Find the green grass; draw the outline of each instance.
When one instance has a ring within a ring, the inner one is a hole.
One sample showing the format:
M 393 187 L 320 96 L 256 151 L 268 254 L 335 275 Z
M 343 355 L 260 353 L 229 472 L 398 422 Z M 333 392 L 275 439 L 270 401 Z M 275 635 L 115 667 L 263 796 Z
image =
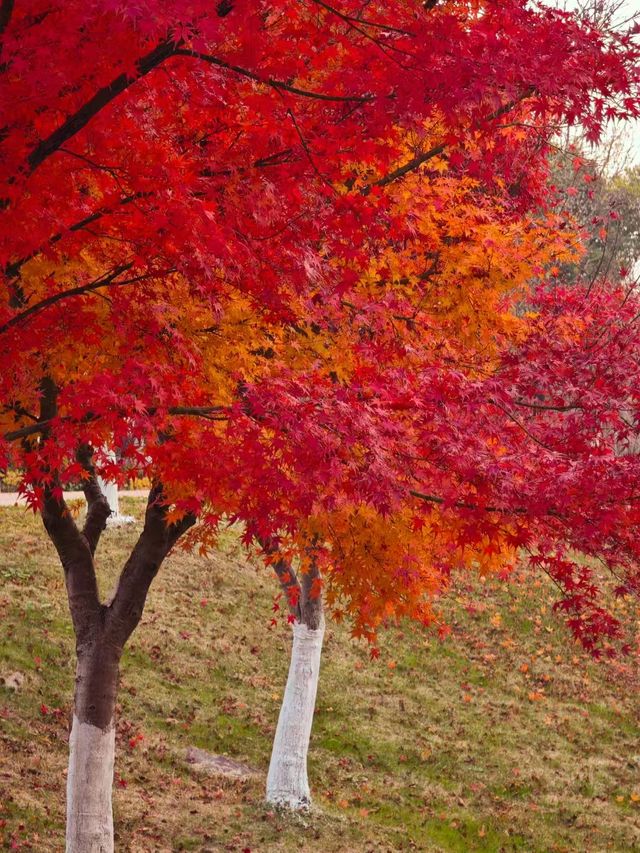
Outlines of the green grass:
M 309 762 L 315 809 L 303 817 L 281 815 L 263 805 L 263 785 L 288 662 L 289 636 L 286 623 L 269 630 L 275 583 L 266 571 L 247 561 L 233 531 L 209 559 L 178 552 L 166 562 L 152 588 L 143 619 L 122 660 L 114 805 L 118 851 L 378 851 L 640 851 L 640 752 L 639 673 L 628 660 L 607 667 L 590 662 L 575 648 L 551 612 L 551 590 L 524 574 L 508 585 L 472 580 L 457 586 L 442 604 L 453 633 L 444 642 L 409 625 L 390 626 L 381 637 L 382 660 L 370 663 L 367 648 L 350 640 L 344 627 L 328 626 Z M 0 685 L 0 847 L 44 851 L 63 850 L 66 752 L 74 673 L 73 642 L 61 569 L 37 519 L 18 508 L 0 509 L 0 677 L 19 671 L 25 679 L 18 693 Z M 257 777 L 245 782 L 203 775 L 185 762 L 189 745 L 231 755 L 256 767 Z M 98 553 L 103 593 L 108 594 L 135 536 L 134 528 L 107 531 Z M 124 500 L 124 512 L 140 516 L 143 503 Z M 130 740 L 140 733 L 144 739 L 131 749 Z

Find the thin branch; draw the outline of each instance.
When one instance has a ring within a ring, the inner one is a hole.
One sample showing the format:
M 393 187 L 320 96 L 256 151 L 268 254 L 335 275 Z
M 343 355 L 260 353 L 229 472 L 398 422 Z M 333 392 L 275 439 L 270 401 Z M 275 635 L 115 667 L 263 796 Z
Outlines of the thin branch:
M 58 293 L 46 298 L 15 315 L 8 321 L 0 327 L 0 334 L 3 334 L 13 327 L 19 324 L 31 316 L 64 299 L 72 296 L 81 295 L 97 288 L 111 284 L 115 278 L 123 272 L 125 272 L 133 266 L 132 262 L 118 266 L 109 273 L 101 276 L 89 284 L 75 287 Z
M 35 250 L 28 255 L 21 258 L 6 265 L 3 273 L 10 278 L 17 276 L 22 266 L 30 260 L 43 252 L 45 248 L 58 242 L 63 238 L 65 232 L 58 232 L 49 239 L 46 245 Z M 68 227 L 67 231 L 72 232 L 78 231 L 90 224 L 114 212 L 118 207 L 103 208 L 88 216 Z M 148 196 L 148 193 L 135 193 L 122 199 L 118 202 L 118 206 L 124 206 L 140 198 Z
M 401 29 L 385 23 L 377 22 L 363 18 L 350 16 L 334 8 L 321 0 L 312 0 L 318 5 L 326 9 L 341 19 L 348 23 L 352 23 L 373 28 L 408 36 L 413 38 L 416 34 L 407 30 Z
M 417 155 L 402 166 L 373 182 L 360 188 L 360 193 L 367 196 L 374 187 L 383 187 L 417 169 L 426 162 L 443 153 L 447 147 L 447 143 L 442 143 L 427 151 Z M 508 102 L 483 119 L 483 123 L 492 121 L 508 112 L 521 102 L 535 93 L 535 87 L 528 87 L 520 96 Z
M 324 184 L 325 183 L 336 195 L 337 191 L 329 179 L 322 174 L 316 164 L 312 156 L 308 145 L 301 131 L 294 114 L 291 109 L 287 109 L 287 113 L 291 119 L 309 162 L 315 172 Z
M 167 409 L 169 415 L 201 417 L 208 420 L 224 421 L 228 419 L 223 406 L 204 406 L 196 407 L 174 406 Z M 5 441 L 10 442 L 25 439 L 36 434 L 44 434 L 52 424 L 52 420 L 39 420 L 37 423 L 7 432 L 2 437 Z M 99 416 L 89 413 L 75 423 L 84 424 L 97 420 Z M 157 407 L 146 408 L 146 414 L 153 416 L 159 411 Z M 68 423 L 74 419 L 63 417 L 59 421 Z M 127 417 L 123 412 L 122 417 Z
M 397 63 L 394 57 L 389 57 L 389 50 L 394 50 L 401 53 L 407 53 L 390 44 L 389 46 L 383 44 L 376 38 L 361 27 L 366 26 L 366 21 L 346 15 L 328 4 L 319 0 L 312 0 L 317 4 L 342 20 L 353 30 L 365 39 L 371 42 L 388 58 Z M 404 31 L 396 30 L 396 32 L 404 32 L 404 34 L 409 34 Z
M 50 296 L 13 317 L 0 327 L 0 335 L 37 313 L 65 299 L 90 293 L 102 287 L 122 287 L 175 272 L 175 267 L 158 272 L 152 272 L 120 281 L 113 280 L 119 275 L 132 267 L 133 262 L 119 266 L 110 273 L 88 284 L 75 287 Z
M 201 417 L 210 420 L 223 421 L 228 420 L 228 416 L 224 414 L 225 410 L 222 406 L 183 407 L 177 406 L 167 408 L 168 414 L 179 416 L 192 416 Z M 148 414 L 155 414 L 155 409 L 150 409 Z
M 510 509 L 501 507 L 487 506 L 468 502 L 456 501 L 448 505 L 455 508 L 474 510 L 480 510 L 493 513 L 523 515 L 528 513 L 525 508 L 516 508 Z M 445 505 L 449 503 L 443 498 L 438 496 L 427 494 L 414 490 L 409 490 L 410 495 L 423 501 L 440 505 Z
M 499 409 L 517 426 L 538 446 L 548 452 L 558 454 L 564 456 L 570 456 L 572 455 L 564 451 L 549 446 L 533 435 L 529 429 L 512 413 L 495 400 L 491 400 L 490 403 Z
M 581 410 L 583 407 L 577 404 L 558 406 L 528 403 L 523 401 L 514 401 L 511 402 L 517 406 L 527 408 L 538 411 L 551 411 L 564 412 L 577 410 Z
M 387 175 L 370 184 L 366 185 L 360 189 L 361 194 L 368 195 L 374 187 L 383 187 L 401 178 L 410 172 L 414 171 L 426 162 L 443 153 L 447 147 L 446 143 L 441 143 L 428 151 L 416 156 L 400 167 L 387 174 Z
M 119 180 L 117 173 L 118 172 L 123 170 L 119 167 L 113 166 L 109 166 L 95 162 L 88 157 L 61 146 L 58 150 L 61 152 L 66 154 L 85 163 L 95 169 L 100 171 L 104 171 L 112 175 L 114 179 Z
M 242 67 L 230 64 L 212 55 L 189 49 L 179 48 L 174 51 L 175 55 L 197 58 L 210 64 L 232 71 L 237 74 L 260 84 L 268 86 L 278 90 L 282 90 L 303 97 L 332 102 L 367 102 L 373 100 L 373 95 L 359 95 L 347 96 L 326 94 L 310 90 L 302 89 L 272 78 L 263 78 L 258 74 Z
M 88 476 L 83 480 L 82 487 L 88 506 L 85 522 L 82 533 L 90 549 L 92 555 L 94 555 L 101 535 L 105 528 L 107 520 L 111 513 L 108 501 L 99 485 L 92 459 L 93 451 L 89 445 L 81 445 L 78 449 L 76 456 Z

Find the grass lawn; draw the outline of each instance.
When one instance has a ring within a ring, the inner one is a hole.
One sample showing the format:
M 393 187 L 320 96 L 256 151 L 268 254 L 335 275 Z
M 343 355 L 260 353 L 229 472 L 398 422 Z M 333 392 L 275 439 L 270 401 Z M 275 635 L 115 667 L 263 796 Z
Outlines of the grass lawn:
M 177 551 L 165 564 L 152 587 L 145 614 L 123 655 L 114 796 L 117 851 L 400 851 L 640 851 L 640 676 L 637 657 L 605 666 L 586 660 L 551 613 L 552 590 L 524 572 L 511 583 L 472 581 L 451 591 L 443 605 L 453 632 L 443 641 L 410 625 L 389 628 L 381 638 L 382 659 L 371 663 L 367 648 L 350 640 L 345 627 L 328 625 L 310 759 L 315 810 L 301 818 L 277 814 L 262 803 L 264 781 L 288 663 L 289 635 L 285 622 L 269 630 L 275 583 L 268 572 L 249 562 L 231 531 L 209 559 Z M 0 510 L 0 848 L 58 852 L 64 849 L 64 795 L 68 732 L 74 674 L 73 643 L 61 568 L 38 520 L 19 507 Z M 246 782 L 206 775 L 190 766 L 184 757 L 190 745 L 231 756 L 256 767 L 257 776 Z M 104 594 L 108 594 L 140 525 L 106 531 L 98 553 Z M 123 499 L 123 511 L 141 518 L 144 502 Z M 1 682 L 17 673 L 24 677 L 18 690 Z

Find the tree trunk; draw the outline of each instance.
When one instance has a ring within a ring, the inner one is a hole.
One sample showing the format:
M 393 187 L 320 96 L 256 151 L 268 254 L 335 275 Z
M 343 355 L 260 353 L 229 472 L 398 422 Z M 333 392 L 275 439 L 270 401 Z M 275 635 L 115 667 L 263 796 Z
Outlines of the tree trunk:
M 320 662 L 325 628 L 322 597 L 320 593 L 320 575 L 316 562 L 312 558 L 310 568 L 298 578 L 291 564 L 284 560 L 278 560 L 272 565 L 288 598 L 290 612 L 295 619 L 293 626 L 293 641 L 289 672 L 273 745 L 267 780 L 266 802 L 296 810 L 304 810 L 310 808 L 311 798 L 307 772 L 307 758 L 314 713 L 320 667 Z M 277 548 L 267 540 L 263 545 L 265 551 L 273 553 Z
M 77 668 L 73 718 L 69 742 L 66 853 L 114 853 L 112 798 L 115 744 L 115 712 L 120 660 L 124 645 L 140 621 L 149 588 L 163 561 L 179 539 L 196 521 L 195 515 L 188 513 L 173 523 L 167 518 L 168 508 L 160 481 L 154 484 L 148 495 L 144 526 L 122 571 L 114 595 L 107 605 L 100 601 L 94 556 L 111 511 L 108 501 L 100 487 L 93 462 L 93 448 L 82 443 L 76 447 L 76 459 L 84 468 L 83 489 L 87 503 L 87 514 L 81 531 L 77 526 L 65 502 L 59 472 L 49 470 L 42 482 L 42 519 L 48 535 L 55 547 L 63 567 L 69 607 L 76 639 Z M 58 388 L 51 377 L 45 375 L 41 382 L 40 421 L 47 422 L 56 416 Z M 40 439 L 44 444 L 48 437 L 45 429 Z
M 307 771 L 307 757 L 314 713 L 324 632 L 324 622 L 315 630 L 302 623 L 294 623 L 293 628 L 293 644 L 288 678 L 277 726 L 267 779 L 267 801 L 275 805 L 286 806 L 293 810 L 301 810 L 309 808 L 311 800 Z
M 77 455 L 89 475 L 83 484 L 88 507 L 84 528 L 78 529 L 63 499 L 55 497 L 49 484 L 45 484 L 42 512 L 43 522 L 63 564 L 70 612 L 76 638 L 77 670 L 67 783 L 67 820 L 66 853 L 114 853 L 112 800 L 115 742 L 115 713 L 120 658 L 125 644 L 141 618 L 149 588 L 163 560 L 178 540 L 197 520 L 190 513 L 175 523 L 167 523 L 167 505 L 163 502 L 162 485 L 157 483 L 150 491 L 143 529 L 121 573 L 116 591 L 110 603 L 104 605 L 99 599 L 94 554 L 110 513 L 109 505 L 99 486 L 91 460 L 91 450 L 81 446 Z
M 131 516 L 127 516 L 120 513 L 119 502 L 119 495 L 117 483 L 103 480 L 103 478 L 97 477 L 98 484 L 108 503 L 111 513 L 107 519 L 107 527 L 118 526 L 134 523 L 135 519 Z M 115 461 L 116 457 L 115 452 L 106 449 L 107 455 Z
M 119 507 L 119 491 L 116 483 L 104 481 L 102 478 L 97 478 L 101 489 L 108 502 L 111 513 L 106 522 L 107 527 L 116 527 L 131 524 L 135 522 L 135 517 L 122 514 Z
M 78 648 L 77 670 L 73 720 L 69 744 L 69 761 L 67 781 L 67 812 L 66 853 L 114 853 L 113 831 L 112 790 L 114 770 L 115 736 L 115 706 L 118 683 L 118 670 L 121 651 L 106 639 L 103 632 L 96 632 L 96 636 L 84 649 Z

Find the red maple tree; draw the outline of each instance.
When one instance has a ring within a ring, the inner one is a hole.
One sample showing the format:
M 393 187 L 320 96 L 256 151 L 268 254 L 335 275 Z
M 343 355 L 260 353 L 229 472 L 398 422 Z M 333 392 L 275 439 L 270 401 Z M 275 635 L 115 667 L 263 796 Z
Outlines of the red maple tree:
M 384 316 L 391 306 L 373 298 L 360 303 L 367 321 L 357 325 L 346 306 L 369 265 L 372 247 L 412 239 L 412 219 L 395 215 L 389 188 L 415 172 L 430 181 L 429 167 L 444 157 L 450 173 L 470 176 L 485 193 L 502 197 L 508 221 L 542 200 L 544 172 L 539 155 L 557 121 L 582 122 L 596 139 L 604 119 L 636 115 L 637 51 L 631 34 L 601 34 L 564 13 L 529 8 L 525 2 L 372 3 L 363 14 L 359 3 L 225 0 L 218 2 L 40 2 L 22 5 L 3 0 L 0 11 L 2 77 L 0 255 L 6 289 L 0 309 L 2 463 L 24 470 L 23 492 L 42 518 L 63 563 L 77 642 L 78 668 L 69 788 L 68 850 L 85 850 L 92 832 L 113 849 L 108 789 L 118 665 L 123 646 L 140 619 L 148 589 L 166 554 L 199 516 L 206 528 L 228 511 L 246 521 L 248 538 L 296 530 L 322 497 L 330 504 L 341 493 L 386 513 L 417 482 L 443 486 L 435 499 L 459 510 L 479 499 L 475 482 L 496 484 L 478 442 L 464 443 L 474 391 L 463 388 L 468 378 L 440 363 L 384 367 L 399 357 Z M 210 340 L 223 332 L 227 357 L 243 324 L 257 331 L 254 358 L 271 359 L 268 337 L 328 330 L 339 320 L 359 332 L 348 339 L 353 350 L 380 330 L 367 355 L 379 360 L 341 382 L 317 369 L 274 369 L 256 382 L 252 370 L 212 364 Z M 108 512 L 95 475 L 115 476 L 126 465 L 154 477 L 144 526 L 110 604 L 98 598 L 94 555 Z M 447 460 L 459 458 L 453 477 L 434 479 L 426 468 L 406 476 L 396 451 L 409 431 L 427 449 L 441 424 L 437 388 L 447 405 L 459 402 L 460 418 L 442 450 Z M 81 478 L 89 506 L 83 530 L 71 519 L 62 496 L 64 484 Z M 518 137 L 501 131 L 508 117 L 519 122 L 523 108 L 534 128 Z M 493 513 L 466 525 L 477 540 L 497 527 Z M 121 462 L 115 463 L 104 445 L 119 448 Z M 379 288 L 392 290 L 395 281 L 382 275 Z M 418 423 L 409 400 L 421 399 Z

